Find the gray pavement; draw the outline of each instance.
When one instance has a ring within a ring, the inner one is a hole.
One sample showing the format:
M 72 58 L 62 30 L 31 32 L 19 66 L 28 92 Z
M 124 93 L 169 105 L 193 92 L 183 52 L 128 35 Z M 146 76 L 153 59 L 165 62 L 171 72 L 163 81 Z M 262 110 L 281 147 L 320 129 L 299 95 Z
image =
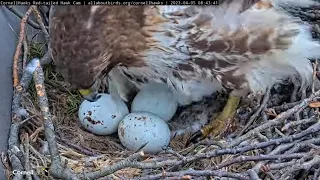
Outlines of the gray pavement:
M 0 130 L 1 134 L 0 139 L 0 152 L 7 151 L 7 143 L 9 130 L 11 122 L 11 103 L 13 90 L 12 85 L 12 63 L 18 37 L 20 30 L 20 19 L 14 15 L 3 6 L 0 6 L 0 59 L 1 57 L 0 74 L 0 109 L 1 121 Z M 0 180 L 4 180 L 5 176 L 4 169 L 2 164 L 0 161 Z M 27 31 L 30 36 L 38 32 L 38 31 L 27 25 Z M 20 6 L 16 8 L 24 13 L 28 8 L 24 6 Z

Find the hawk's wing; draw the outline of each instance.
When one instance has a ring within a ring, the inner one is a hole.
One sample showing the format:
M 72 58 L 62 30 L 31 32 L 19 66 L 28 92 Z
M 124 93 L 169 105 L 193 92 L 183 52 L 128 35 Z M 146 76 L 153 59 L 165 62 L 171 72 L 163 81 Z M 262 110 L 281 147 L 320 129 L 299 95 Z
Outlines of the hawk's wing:
M 217 86 L 207 82 L 216 79 L 224 85 L 233 89 L 247 88 L 248 84 L 253 90 L 262 89 L 271 85 L 277 80 L 292 76 L 296 70 L 305 79 L 309 78 L 310 65 L 307 58 L 314 57 L 319 54 L 317 49 L 319 45 L 312 41 L 308 27 L 304 25 L 297 19 L 274 7 L 273 2 L 260 1 L 254 6 L 255 1 L 244 0 L 240 1 L 228 1 L 218 6 L 202 6 L 180 7 L 176 12 L 168 7 L 159 7 L 161 14 L 149 14 L 150 23 L 143 27 L 148 36 L 149 48 L 141 53 L 145 57 L 146 67 L 125 69 L 126 73 L 133 78 L 134 83 L 139 84 L 141 79 L 142 84 L 151 80 L 167 83 L 178 91 L 177 95 L 195 96 L 200 97 L 211 94 Z M 200 91 L 199 87 L 203 87 Z
M 286 73 L 282 65 L 288 65 L 295 69 L 297 64 L 296 60 L 300 57 L 300 62 L 307 57 L 311 58 L 320 53 L 315 52 L 316 43 L 312 42 L 307 27 L 302 24 L 299 20 L 271 6 L 267 8 L 261 8 L 252 7 L 244 11 L 249 6 L 244 3 L 249 1 L 227 1 L 229 2 L 217 7 L 197 7 L 199 13 L 191 22 L 192 26 L 184 39 L 189 47 L 190 53 L 193 56 L 187 64 L 182 63 L 179 70 L 180 74 L 189 71 L 200 72 L 201 76 L 214 77 L 220 81 L 227 87 L 239 89 L 243 86 L 248 76 L 254 68 L 260 68 L 264 66 L 272 73 Z M 312 50 L 308 52 L 297 52 L 302 49 Z

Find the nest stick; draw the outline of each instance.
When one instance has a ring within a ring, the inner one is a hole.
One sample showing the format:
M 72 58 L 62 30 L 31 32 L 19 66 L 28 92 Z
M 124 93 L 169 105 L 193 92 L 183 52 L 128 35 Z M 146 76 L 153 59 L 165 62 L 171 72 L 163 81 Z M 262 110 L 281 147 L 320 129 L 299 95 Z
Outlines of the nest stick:
M 49 111 L 49 105 L 45 89 L 44 82 L 45 77 L 39 60 L 35 59 L 36 62 L 37 60 L 37 67 L 34 73 L 34 80 L 37 94 L 38 98 L 38 102 L 40 107 L 43 118 L 44 124 L 44 128 L 46 140 L 48 141 L 49 149 L 51 157 L 51 164 L 50 171 L 54 176 L 54 177 L 66 179 L 78 179 L 71 171 L 70 169 L 65 166 L 62 165 L 61 159 L 58 148 L 53 124 L 52 120 L 52 116 L 50 112 Z
M 29 172 L 30 172 L 31 169 L 30 164 L 29 157 L 30 159 L 30 149 L 29 145 L 30 147 L 29 140 L 29 136 L 26 132 L 25 136 L 26 136 L 24 145 L 25 153 L 24 151 L 25 155 L 25 170 Z M 32 178 L 31 174 L 27 174 L 27 178 L 28 180 L 32 180 Z
M 21 51 L 21 49 L 24 37 L 25 37 L 25 26 L 26 22 L 32 11 L 32 8 L 30 7 L 22 19 L 20 25 L 20 29 L 19 40 L 16 49 L 13 61 L 13 86 L 16 87 L 18 85 L 19 81 L 19 73 L 18 62 Z
M 302 157 L 300 159 L 296 159 L 288 162 L 276 163 L 269 164 L 263 167 L 263 169 L 268 171 L 275 170 L 280 170 L 284 168 L 287 168 L 295 166 L 298 163 L 303 163 L 309 159 L 315 156 L 315 153 L 311 151 L 312 152 L 307 153 Z
M 22 70 L 24 70 L 27 64 L 28 53 L 29 49 L 28 51 L 27 35 L 25 33 L 25 36 L 23 40 L 23 46 L 24 50 L 23 59 Z
M 291 153 L 298 152 L 299 150 L 304 148 L 311 144 L 319 144 L 320 142 L 320 138 L 311 138 L 311 139 L 299 142 L 300 143 L 295 143 L 293 147 L 290 148 L 286 151 L 283 153 Z
M 272 107 L 273 110 L 277 112 L 284 111 L 288 110 L 288 109 L 292 108 L 302 102 L 300 101 L 296 101 L 298 102 L 286 103 L 285 103 L 279 106 Z
M 313 117 L 305 119 L 299 120 L 300 121 L 295 121 L 288 123 L 283 127 L 282 127 L 281 131 L 286 131 L 293 127 L 305 124 L 313 123 L 318 121 L 316 117 L 314 115 Z
M 314 171 L 314 175 L 313 180 L 318 180 L 320 176 L 320 168 L 317 168 L 315 172 Z
M 28 118 L 23 121 L 22 122 L 22 117 L 27 115 L 22 113 L 24 109 L 20 107 L 20 101 L 22 94 L 27 88 L 31 81 L 32 77 L 32 61 L 27 69 L 26 67 L 19 85 L 15 87 L 14 92 L 12 106 L 12 123 L 10 129 L 8 142 L 9 148 L 8 152 L 10 161 L 13 169 L 15 170 L 19 170 L 23 171 L 24 169 L 23 164 L 24 158 L 17 154 L 22 154 L 22 153 L 18 147 L 19 147 L 19 131 L 26 121 L 27 121 L 31 118 Z M 16 178 L 19 178 L 19 174 L 18 177 Z
M 312 88 L 311 89 L 313 94 L 315 91 L 315 81 L 317 77 L 317 71 L 318 61 L 316 58 L 315 61 L 313 64 L 313 75 Z
M 25 158 L 22 151 L 19 148 L 19 130 L 24 124 L 24 123 L 28 121 L 30 119 L 26 119 L 25 121 L 12 123 L 11 127 L 10 128 L 8 144 L 9 145 L 8 154 L 11 165 L 13 170 L 17 170 L 22 171 L 26 168 L 24 168 L 25 162 Z M 15 178 L 22 178 L 21 174 L 17 173 L 19 174 L 15 175 Z
M 154 175 L 145 176 L 141 178 L 137 178 L 137 180 L 151 180 L 162 179 L 166 177 L 173 177 L 172 179 L 179 179 L 188 180 L 193 178 L 191 177 L 209 176 L 224 177 L 233 178 L 241 180 L 250 180 L 250 178 L 241 174 L 228 172 L 226 171 L 221 170 L 217 171 L 207 170 L 196 170 L 191 169 L 187 170 L 174 172 L 167 172 Z
M 266 147 L 278 144 L 291 142 L 297 139 L 300 139 L 309 135 L 320 131 L 320 121 L 300 133 L 281 138 L 269 140 L 270 141 L 260 143 L 247 145 L 247 146 L 231 148 L 213 150 L 206 153 L 201 153 L 194 155 L 187 156 L 180 160 L 172 159 L 161 161 L 143 162 L 133 161 L 131 156 L 128 158 L 115 164 L 101 169 L 102 170 L 87 173 L 82 175 L 82 178 L 95 179 L 106 176 L 115 172 L 118 170 L 123 169 L 128 167 L 144 169 L 161 168 L 161 167 L 170 166 L 185 165 L 183 164 L 190 163 L 202 159 L 210 158 L 230 154 L 236 154 L 243 153 L 254 150 L 259 149 L 266 148 Z M 268 156 L 266 157 L 259 157 L 257 158 L 275 159 L 275 157 L 280 158 L 276 156 Z M 299 155 L 295 154 L 289 157 L 300 157 Z M 281 156 L 283 159 L 288 158 L 285 156 Z M 220 167 L 216 167 L 217 170 Z M 253 157 L 256 158 L 258 157 Z
M 72 148 L 75 149 L 80 152 L 86 155 L 93 156 L 100 155 L 96 153 L 95 153 L 84 148 L 75 144 L 73 144 L 67 140 L 63 138 L 59 137 L 58 136 L 58 140 Z
M 251 180 L 260 180 L 259 176 L 258 176 L 257 172 L 252 169 L 251 169 L 247 171 L 249 172 L 248 173 Z
M 48 13 L 50 9 L 46 6 L 39 6 L 39 9 L 41 13 L 44 18 L 45 21 L 43 21 L 47 24 L 49 24 L 49 18 L 47 14 Z M 49 9 L 46 9 L 47 8 Z
M 239 144 L 245 140 L 250 138 L 253 135 L 257 134 L 257 132 L 260 132 L 271 127 L 276 126 L 282 124 L 284 120 L 285 120 L 295 113 L 296 112 L 307 107 L 312 100 L 320 95 L 320 90 L 311 95 L 310 97 L 305 99 L 297 105 L 296 105 L 292 108 L 278 115 L 275 119 L 268 121 L 268 122 L 261 125 L 252 130 L 251 130 L 242 136 L 232 141 L 229 145 L 229 147 L 233 147 Z
M 104 168 L 98 171 L 87 173 L 80 174 L 81 179 L 98 179 L 98 178 L 106 176 L 115 172 L 119 170 L 123 169 L 127 167 L 133 167 L 136 162 L 136 160 L 144 156 L 144 154 L 141 150 L 141 152 L 135 153 L 127 158 L 123 160 L 118 162 L 115 164 Z
M 35 65 L 33 63 L 35 62 L 30 62 L 23 71 L 20 83 L 18 77 L 19 72 L 18 65 L 18 61 L 21 51 L 21 46 L 25 39 L 25 26 L 26 22 L 32 11 L 32 7 L 30 7 L 24 16 L 21 16 L 22 18 L 20 25 L 20 33 L 19 40 L 14 57 L 13 68 L 14 90 L 12 104 L 12 124 L 10 129 L 8 142 L 9 148 L 8 150 L 9 158 L 13 170 L 19 170 L 24 171 L 24 157 L 22 152 L 19 148 L 19 131 L 26 121 L 29 120 L 28 115 L 25 110 L 21 107 L 20 100 L 22 95 L 28 87 L 31 82 L 34 69 Z M 41 60 L 41 64 L 44 64 L 52 62 L 48 51 Z M 22 121 L 23 117 L 28 119 Z M 20 178 L 19 175 L 14 178 Z M 17 13 L 19 11 L 13 10 Z
M 15 8 L 11 6 L 6 6 L 7 9 L 13 13 L 18 17 L 21 19 L 23 19 L 24 15 Z M 35 22 L 30 19 L 27 19 L 27 23 L 32 27 L 36 29 L 40 29 L 40 26 Z
M 12 104 L 12 122 L 20 122 L 22 117 L 20 117 L 26 114 L 21 114 L 25 111 L 24 110 L 21 106 L 20 102 L 22 94 L 24 93 L 29 86 L 32 80 L 34 70 L 35 70 L 36 65 L 34 61 L 31 61 L 25 68 L 20 81 L 18 85 L 14 88 Z M 48 52 L 41 58 L 40 63 L 43 65 L 48 63 L 52 60 L 51 59 L 49 55 Z
M 238 133 L 237 137 L 240 137 L 248 128 L 260 114 L 263 109 L 267 106 L 267 103 L 269 99 L 270 95 L 270 89 L 268 89 L 264 96 L 262 103 L 256 112 L 252 115 L 247 123 L 243 129 L 242 127 L 242 130 Z
M 284 154 L 291 154 L 297 152 L 298 152 L 298 150 L 307 146 L 307 145 L 314 144 L 319 144 L 320 142 L 320 138 L 313 138 L 308 140 L 302 141 L 295 141 L 291 143 L 284 144 L 276 147 L 273 151 L 269 153 L 269 155 Z M 296 162 L 294 161 L 289 161 L 291 162 L 286 162 L 281 165 L 279 165 L 283 163 L 279 163 L 279 164 L 277 167 L 273 167 L 273 165 L 270 165 L 270 168 L 273 169 L 281 169 L 281 167 L 284 167 L 290 166 Z M 270 161 L 262 161 L 255 165 L 254 170 L 258 172 L 265 167 L 265 163 L 266 164 Z M 305 156 L 309 156 L 314 155 L 313 151 L 310 155 L 310 153 L 305 154 Z
M 39 10 L 38 12 L 37 6 L 31 6 L 32 9 L 35 15 L 37 21 L 40 26 L 40 27 L 44 34 L 46 39 L 49 40 L 50 36 L 44 24 L 41 16 Z
M 240 163 L 250 161 L 257 161 L 274 160 L 286 160 L 297 159 L 301 158 L 305 156 L 305 153 L 291 153 L 293 154 L 289 154 L 271 155 L 266 155 L 248 156 L 240 156 L 224 162 L 222 163 L 221 163 L 213 168 L 212 169 L 214 170 L 221 169 L 225 167 L 229 166 L 236 163 Z
M 314 156 L 312 160 L 302 163 L 297 162 L 296 164 L 288 168 L 288 171 L 281 176 L 281 179 L 290 177 L 293 173 L 303 169 L 306 170 L 310 170 L 312 166 L 313 167 L 320 164 L 320 157 L 319 155 L 315 155 L 317 156 Z

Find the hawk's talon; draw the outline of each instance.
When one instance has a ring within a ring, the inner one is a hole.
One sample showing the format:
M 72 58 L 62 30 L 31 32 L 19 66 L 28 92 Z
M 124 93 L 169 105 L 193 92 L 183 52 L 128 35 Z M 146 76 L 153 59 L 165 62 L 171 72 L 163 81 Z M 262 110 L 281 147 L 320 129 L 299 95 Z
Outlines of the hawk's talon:
M 191 135 L 186 144 L 187 147 L 190 143 L 196 143 L 204 139 L 210 135 L 214 137 L 218 136 L 223 133 L 227 125 L 226 125 L 228 120 L 232 120 L 233 119 L 240 101 L 240 97 L 233 96 L 229 96 L 227 103 L 224 108 L 223 110 L 218 117 L 211 120 L 210 124 L 209 124 L 205 126 L 199 131 Z
M 198 142 L 201 141 L 207 137 L 201 132 L 203 131 L 198 131 L 194 133 L 188 138 L 188 139 L 185 146 L 188 147 L 192 142 L 193 144 Z

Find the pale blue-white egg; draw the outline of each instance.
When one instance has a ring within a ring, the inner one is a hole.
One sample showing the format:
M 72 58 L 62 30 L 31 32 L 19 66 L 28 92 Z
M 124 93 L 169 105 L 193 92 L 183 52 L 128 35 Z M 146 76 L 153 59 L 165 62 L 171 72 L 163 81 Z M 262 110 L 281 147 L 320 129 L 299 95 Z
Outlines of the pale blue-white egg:
M 162 119 L 167 122 L 173 117 L 177 110 L 178 106 L 178 102 L 177 100 L 170 89 L 169 89 L 167 85 L 163 84 L 156 83 L 152 83 L 148 85 L 147 85 L 138 92 L 133 101 L 131 107 L 131 112 L 149 112 L 154 114 L 158 116 Z
M 138 112 L 136 113 L 131 113 L 124 117 L 124 119 L 119 123 L 118 130 L 118 135 L 121 142 L 127 149 L 134 151 L 138 150 L 142 147 L 144 148 L 140 149 L 149 154 L 157 153 L 161 151 L 169 145 L 170 139 L 170 130 L 166 122 L 159 117 L 151 113 L 145 112 Z
M 120 121 L 128 114 L 129 114 L 129 110 L 126 104 L 119 98 L 115 98 L 108 94 L 99 94 L 100 98 L 96 101 L 92 102 L 85 100 L 81 103 L 78 113 L 79 120 L 82 126 L 88 131 L 98 135 L 109 135 L 116 132 Z

